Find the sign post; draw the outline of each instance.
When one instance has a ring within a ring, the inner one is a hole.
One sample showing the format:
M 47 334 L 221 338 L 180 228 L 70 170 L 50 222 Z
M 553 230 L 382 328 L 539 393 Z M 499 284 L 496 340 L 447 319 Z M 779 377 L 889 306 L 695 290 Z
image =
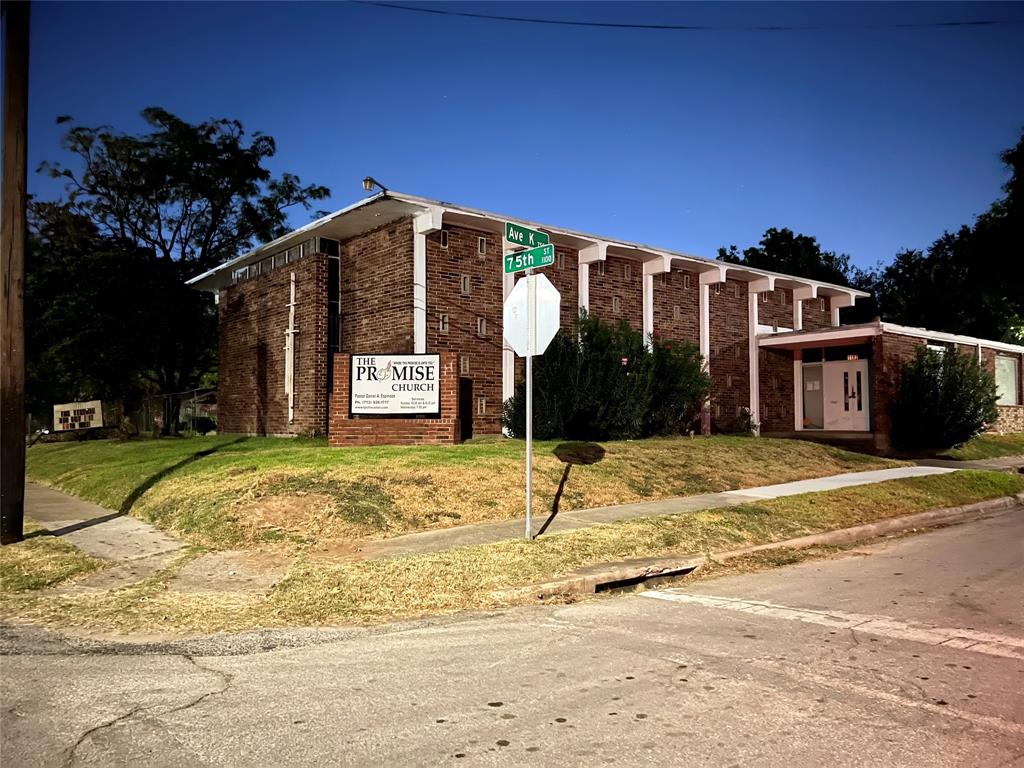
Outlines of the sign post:
M 532 540 L 533 391 L 533 356 L 543 353 L 558 330 L 560 322 L 560 294 L 543 274 L 533 274 L 534 266 L 546 266 L 554 262 L 554 249 L 545 233 L 506 222 L 506 239 L 514 244 L 532 246 L 528 250 L 507 254 L 505 258 L 505 273 L 526 270 L 526 276 L 516 283 L 503 307 L 503 322 L 505 338 L 518 356 L 525 357 L 526 393 L 526 512 L 525 537 Z

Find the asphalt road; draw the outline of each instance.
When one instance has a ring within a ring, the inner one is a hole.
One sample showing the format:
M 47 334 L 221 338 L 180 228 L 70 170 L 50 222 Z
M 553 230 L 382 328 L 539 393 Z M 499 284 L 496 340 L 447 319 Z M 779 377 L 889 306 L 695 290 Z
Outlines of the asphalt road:
M 863 547 L 849 554 L 758 574 L 705 581 L 563 607 L 544 607 L 364 630 L 272 632 L 143 647 L 64 641 L 39 633 L 8 630 L 0 639 L 2 670 L 2 765 L 11 766 L 557 765 L 866 766 L 1024 766 L 1024 509 L 1017 508 L 981 521 Z

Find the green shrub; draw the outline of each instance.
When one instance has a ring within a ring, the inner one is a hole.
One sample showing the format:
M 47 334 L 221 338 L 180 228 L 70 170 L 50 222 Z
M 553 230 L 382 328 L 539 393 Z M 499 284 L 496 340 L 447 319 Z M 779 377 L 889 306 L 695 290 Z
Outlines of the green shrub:
M 983 368 L 973 355 L 960 353 L 950 347 L 943 354 L 922 346 L 917 349 L 914 359 L 902 365 L 896 396 L 890 402 L 893 444 L 902 449 L 947 449 L 961 445 L 981 432 L 997 418 L 997 394 L 993 375 Z
M 642 336 L 623 321 L 613 325 L 581 313 L 575 328 L 559 331 L 543 355 L 535 358 L 533 370 L 534 400 L 534 434 L 539 439 L 603 440 L 636 438 L 661 434 L 677 434 L 692 426 L 710 389 L 710 379 L 702 369 L 699 353 L 692 344 L 679 344 L 652 337 L 650 350 L 646 347 Z M 525 436 L 525 381 L 519 381 L 513 397 L 506 402 L 503 411 L 503 424 L 512 436 Z

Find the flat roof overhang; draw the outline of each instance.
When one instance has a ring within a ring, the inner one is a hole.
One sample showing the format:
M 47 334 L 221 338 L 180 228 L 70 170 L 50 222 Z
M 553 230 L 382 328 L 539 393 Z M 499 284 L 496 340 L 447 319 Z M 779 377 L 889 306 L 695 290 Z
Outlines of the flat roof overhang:
M 799 349 L 854 345 L 868 342 L 874 337 L 882 333 L 881 323 L 858 324 L 824 329 L 807 330 L 758 335 L 758 346 L 764 348 L 788 349 L 793 350 Z

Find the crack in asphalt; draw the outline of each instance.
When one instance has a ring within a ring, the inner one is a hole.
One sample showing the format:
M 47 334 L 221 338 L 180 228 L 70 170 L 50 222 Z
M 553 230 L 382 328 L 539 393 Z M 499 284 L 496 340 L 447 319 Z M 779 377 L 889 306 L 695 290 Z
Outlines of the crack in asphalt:
M 203 673 L 211 674 L 219 678 L 220 687 L 214 690 L 204 692 L 185 703 L 159 712 L 160 715 L 168 715 L 184 711 L 192 708 L 212 697 L 226 692 L 231 686 L 234 680 L 233 674 L 201 664 L 193 656 L 186 654 L 170 654 L 171 656 L 185 660 Z M 127 712 L 109 720 L 91 727 L 78 736 L 74 743 L 64 750 L 65 755 L 63 763 L 64 768 L 69 768 L 74 764 L 77 752 L 84 742 L 99 732 L 115 726 L 131 719 L 138 714 L 158 709 L 164 705 L 160 703 L 148 705 L 136 705 Z

